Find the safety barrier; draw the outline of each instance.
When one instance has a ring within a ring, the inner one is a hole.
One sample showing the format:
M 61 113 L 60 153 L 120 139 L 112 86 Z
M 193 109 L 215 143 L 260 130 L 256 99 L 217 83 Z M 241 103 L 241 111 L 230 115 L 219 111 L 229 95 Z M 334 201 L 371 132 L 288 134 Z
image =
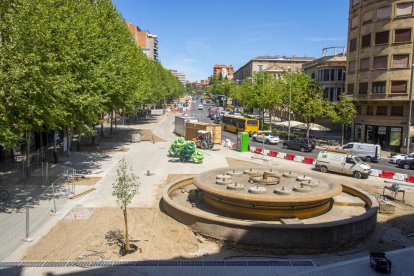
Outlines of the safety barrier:
M 274 151 L 256 147 L 250 147 L 250 151 L 257 154 L 261 154 L 266 155 L 270 157 L 273 157 L 292 161 L 299 162 L 311 165 L 316 163 L 316 160 L 314 158 L 306 157 L 301 156 L 287 153 Z M 414 176 L 408 176 L 407 174 L 391 172 L 392 171 L 384 171 L 376 169 L 371 169 L 370 176 L 396 180 L 403 181 L 410 183 L 414 183 Z

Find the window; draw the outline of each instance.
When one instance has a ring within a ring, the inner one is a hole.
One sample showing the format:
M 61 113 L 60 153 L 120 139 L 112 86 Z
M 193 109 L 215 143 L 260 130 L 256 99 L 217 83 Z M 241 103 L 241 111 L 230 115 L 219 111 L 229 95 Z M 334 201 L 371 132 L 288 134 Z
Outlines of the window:
M 318 79 L 320 83 L 323 79 L 323 70 L 319 70 Z
M 407 93 L 407 81 L 392 81 L 391 84 L 391 93 Z
M 357 43 L 357 39 L 355 38 L 353 39 L 351 39 L 349 43 L 349 51 L 353 51 L 356 50 Z
M 409 55 L 407 54 L 403 54 L 405 55 L 393 55 L 392 60 L 392 68 L 408 68 L 409 64 Z
M 356 68 L 356 61 L 350 61 L 349 64 L 348 68 L 349 72 L 350 73 L 355 72 Z
M 364 58 L 366 59 L 361 59 L 360 62 L 360 71 L 365 71 L 369 70 L 369 58 Z
M 373 11 L 372 10 L 365 12 L 363 15 L 362 20 L 363 24 L 366 24 L 372 22 L 373 16 Z
M 356 112 L 359 116 L 361 113 L 361 108 L 362 110 L 361 106 L 356 106 Z
M 374 57 L 374 64 L 373 68 L 376 69 L 387 69 L 387 56 L 380 56 L 378 57 Z
M 386 93 L 386 83 L 385 81 L 383 82 L 373 82 L 372 87 L 372 92 L 375 93 Z
M 331 69 L 330 72 L 330 81 L 335 81 L 335 69 Z
M 360 141 L 362 136 L 362 132 L 361 129 L 362 129 L 360 124 L 355 124 L 354 127 L 354 141 Z
M 341 69 L 337 69 L 337 80 L 339 81 L 343 80 L 343 70 Z
M 330 102 L 334 101 L 335 95 L 334 96 L 335 92 L 335 88 L 330 88 L 329 94 L 329 98 L 328 98 Z
M 342 93 L 342 88 L 337 88 L 337 92 L 336 97 L 337 95 L 336 100 L 339 101 L 340 101 L 340 97 Z
M 386 117 L 387 113 L 387 106 L 377 106 L 377 110 L 376 115 L 385 115 Z
M 395 30 L 394 42 L 397 43 L 411 42 L 411 29 L 399 29 Z
M 314 79 L 315 79 L 315 75 L 314 71 L 311 75 L 311 78 Z
M 347 89 L 347 94 L 349 95 L 353 95 L 354 93 L 354 84 L 348 84 Z
M 373 108 L 374 110 L 373 106 L 367 106 L 366 109 L 366 115 L 373 115 Z
M 323 69 L 323 81 L 329 81 L 329 74 L 330 70 L 329 69 L 325 69 L 324 71 Z
M 361 43 L 361 48 L 369 47 L 370 46 L 371 38 L 371 34 L 367 34 L 367 35 L 362 36 Z
M 359 21 L 359 17 L 357 16 L 356 16 L 352 18 L 351 21 L 351 29 L 355 29 L 358 25 Z
M 403 116 L 403 106 L 392 106 L 391 109 L 391 116 Z
M 409 3 L 399 3 L 396 5 L 396 9 L 395 13 L 397 17 L 400 16 L 407 16 L 412 15 L 413 5 L 413 3 L 411 2 Z
M 376 14 L 376 18 L 379 19 L 385 19 L 390 17 L 391 15 L 391 6 L 385 6 L 387 7 L 382 7 L 378 9 L 377 8 Z
M 360 96 L 361 94 L 363 95 L 368 93 L 368 83 L 360 83 L 359 86 L 359 92 Z
M 383 32 L 377 32 L 375 36 L 375 43 L 376 45 L 381 44 L 385 44 L 389 42 L 389 31 L 385 31 Z

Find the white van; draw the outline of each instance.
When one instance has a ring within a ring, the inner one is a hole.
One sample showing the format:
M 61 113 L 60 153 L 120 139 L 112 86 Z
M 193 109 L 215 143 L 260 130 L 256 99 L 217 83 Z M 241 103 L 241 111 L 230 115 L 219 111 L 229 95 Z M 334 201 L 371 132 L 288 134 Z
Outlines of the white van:
M 381 146 L 379 145 L 363 143 L 352 142 L 354 143 L 349 143 L 343 146 L 342 145 L 342 149 L 353 152 L 351 153 L 355 155 L 356 155 L 367 162 L 376 162 L 380 160 L 381 158 Z
M 367 164 L 363 162 L 360 158 L 355 155 L 344 153 L 339 152 L 321 151 L 318 155 L 315 166 L 316 168 L 325 173 L 330 171 L 352 175 L 356 178 L 368 178 L 370 171 L 371 167 Z

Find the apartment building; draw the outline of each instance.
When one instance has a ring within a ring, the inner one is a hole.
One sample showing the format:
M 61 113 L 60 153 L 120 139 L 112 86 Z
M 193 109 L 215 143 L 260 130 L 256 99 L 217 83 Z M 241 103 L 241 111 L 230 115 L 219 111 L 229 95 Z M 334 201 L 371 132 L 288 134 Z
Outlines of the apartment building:
M 172 74 L 174 74 L 178 81 L 179 80 L 185 87 L 186 85 L 186 78 L 185 74 L 176 70 L 170 69 L 169 69 Z
M 127 25 L 130 32 L 137 46 L 146 54 L 148 58 L 154 61 L 158 61 L 158 39 L 157 35 L 152 34 L 148 32 L 143 31 L 137 26 L 127 21 Z
M 223 79 L 229 79 L 229 80 L 233 79 L 234 69 L 233 65 L 230 65 L 216 64 L 213 69 L 213 76 L 216 80 L 217 79 L 221 77 Z
M 352 137 L 354 141 L 380 144 L 383 148 L 393 151 L 401 151 L 407 146 L 407 142 L 413 143 L 412 134 L 407 140 L 408 130 L 409 99 L 412 76 L 411 67 L 413 54 L 412 30 L 414 25 L 413 8 L 413 1 L 401 0 L 350 0 L 347 64 L 347 72 L 346 91 L 348 95 L 353 96 L 357 109 L 357 114 L 352 129 Z
M 277 77 L 281 77 L 279 76 L 290 67 L 294 70 L 302 70 L 302 65 L 307 62 L 315 60 L 315 58 L 309 57 L 297 57 L 275 56 L 259 56 L 249 61 L 234 73 L 234 79 L 243 80 L 247 78 L 252 76 L 254 72 L 265 71 L 270 73 Z
M 324 97 L 330 101 L 338 101 L 341 95 L 345 90 L 346 57 L 344 47 L 330 47 L 328 48 L 324 48 L 322 52 L 323 52 L 322 57 L 306 63 L 302 65 L 303 72 L 308 75 L 313 79 L 320 85 L 323 90 Z

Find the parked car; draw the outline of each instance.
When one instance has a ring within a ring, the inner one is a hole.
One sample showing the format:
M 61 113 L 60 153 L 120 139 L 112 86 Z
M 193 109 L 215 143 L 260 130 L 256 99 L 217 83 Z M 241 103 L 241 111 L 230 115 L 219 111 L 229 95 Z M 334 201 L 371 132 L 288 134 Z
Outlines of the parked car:
M 203 105 L 201 104 L 198 105 L 198 110 L 203 110 Z
M 408 154 L 410 155 L 400 154 L 394 155 L 390 158 L 389 162 L 394 164 L 398 164 L 399 161 L 407 159 L 414 159 L 414 152 L 412 153 Z
M 259 133 L 255 134 L 252 135 L 252 140 L 256 142 L 263 142 L 267 144 L 277 144 L 280 142 L 280 138 L 276 135 L 272 133 L 269 131 L 260 131 Z
M 402 159 L 404 160 L 400 160 L 397 164 L 397 165 L 399 168 L 408 169 L 413 169 L 414 167 L 414 159 Z
M 350 151 L 352 154 L 356 155 L 367 162 L 376 162 L 380 160 L 381 158 L 381 146 L 379 145 L 364 143 L 359 143 L 353 142 L 355 143 L 349 143 L 343 146 L 342 149 Z
M 316 168 L 325 173 L 330 171 L 352 175 L 356 178 L 366 178 L 369 176 L 371 167 L 367 164 L 363 162 L 360 158 L 355 155 L 338 152 L 325 151 L 321 151 L 318 155 L 315 165 Z
M 298 139 L 287 140 L 283 142 L 283 148 L 288 149 L 300 150 L 300 151 L 304 152 L 306 151 L 311 152 L 316 147 L 316 143 L 314 140 L 306 138 L 296 138 Z

